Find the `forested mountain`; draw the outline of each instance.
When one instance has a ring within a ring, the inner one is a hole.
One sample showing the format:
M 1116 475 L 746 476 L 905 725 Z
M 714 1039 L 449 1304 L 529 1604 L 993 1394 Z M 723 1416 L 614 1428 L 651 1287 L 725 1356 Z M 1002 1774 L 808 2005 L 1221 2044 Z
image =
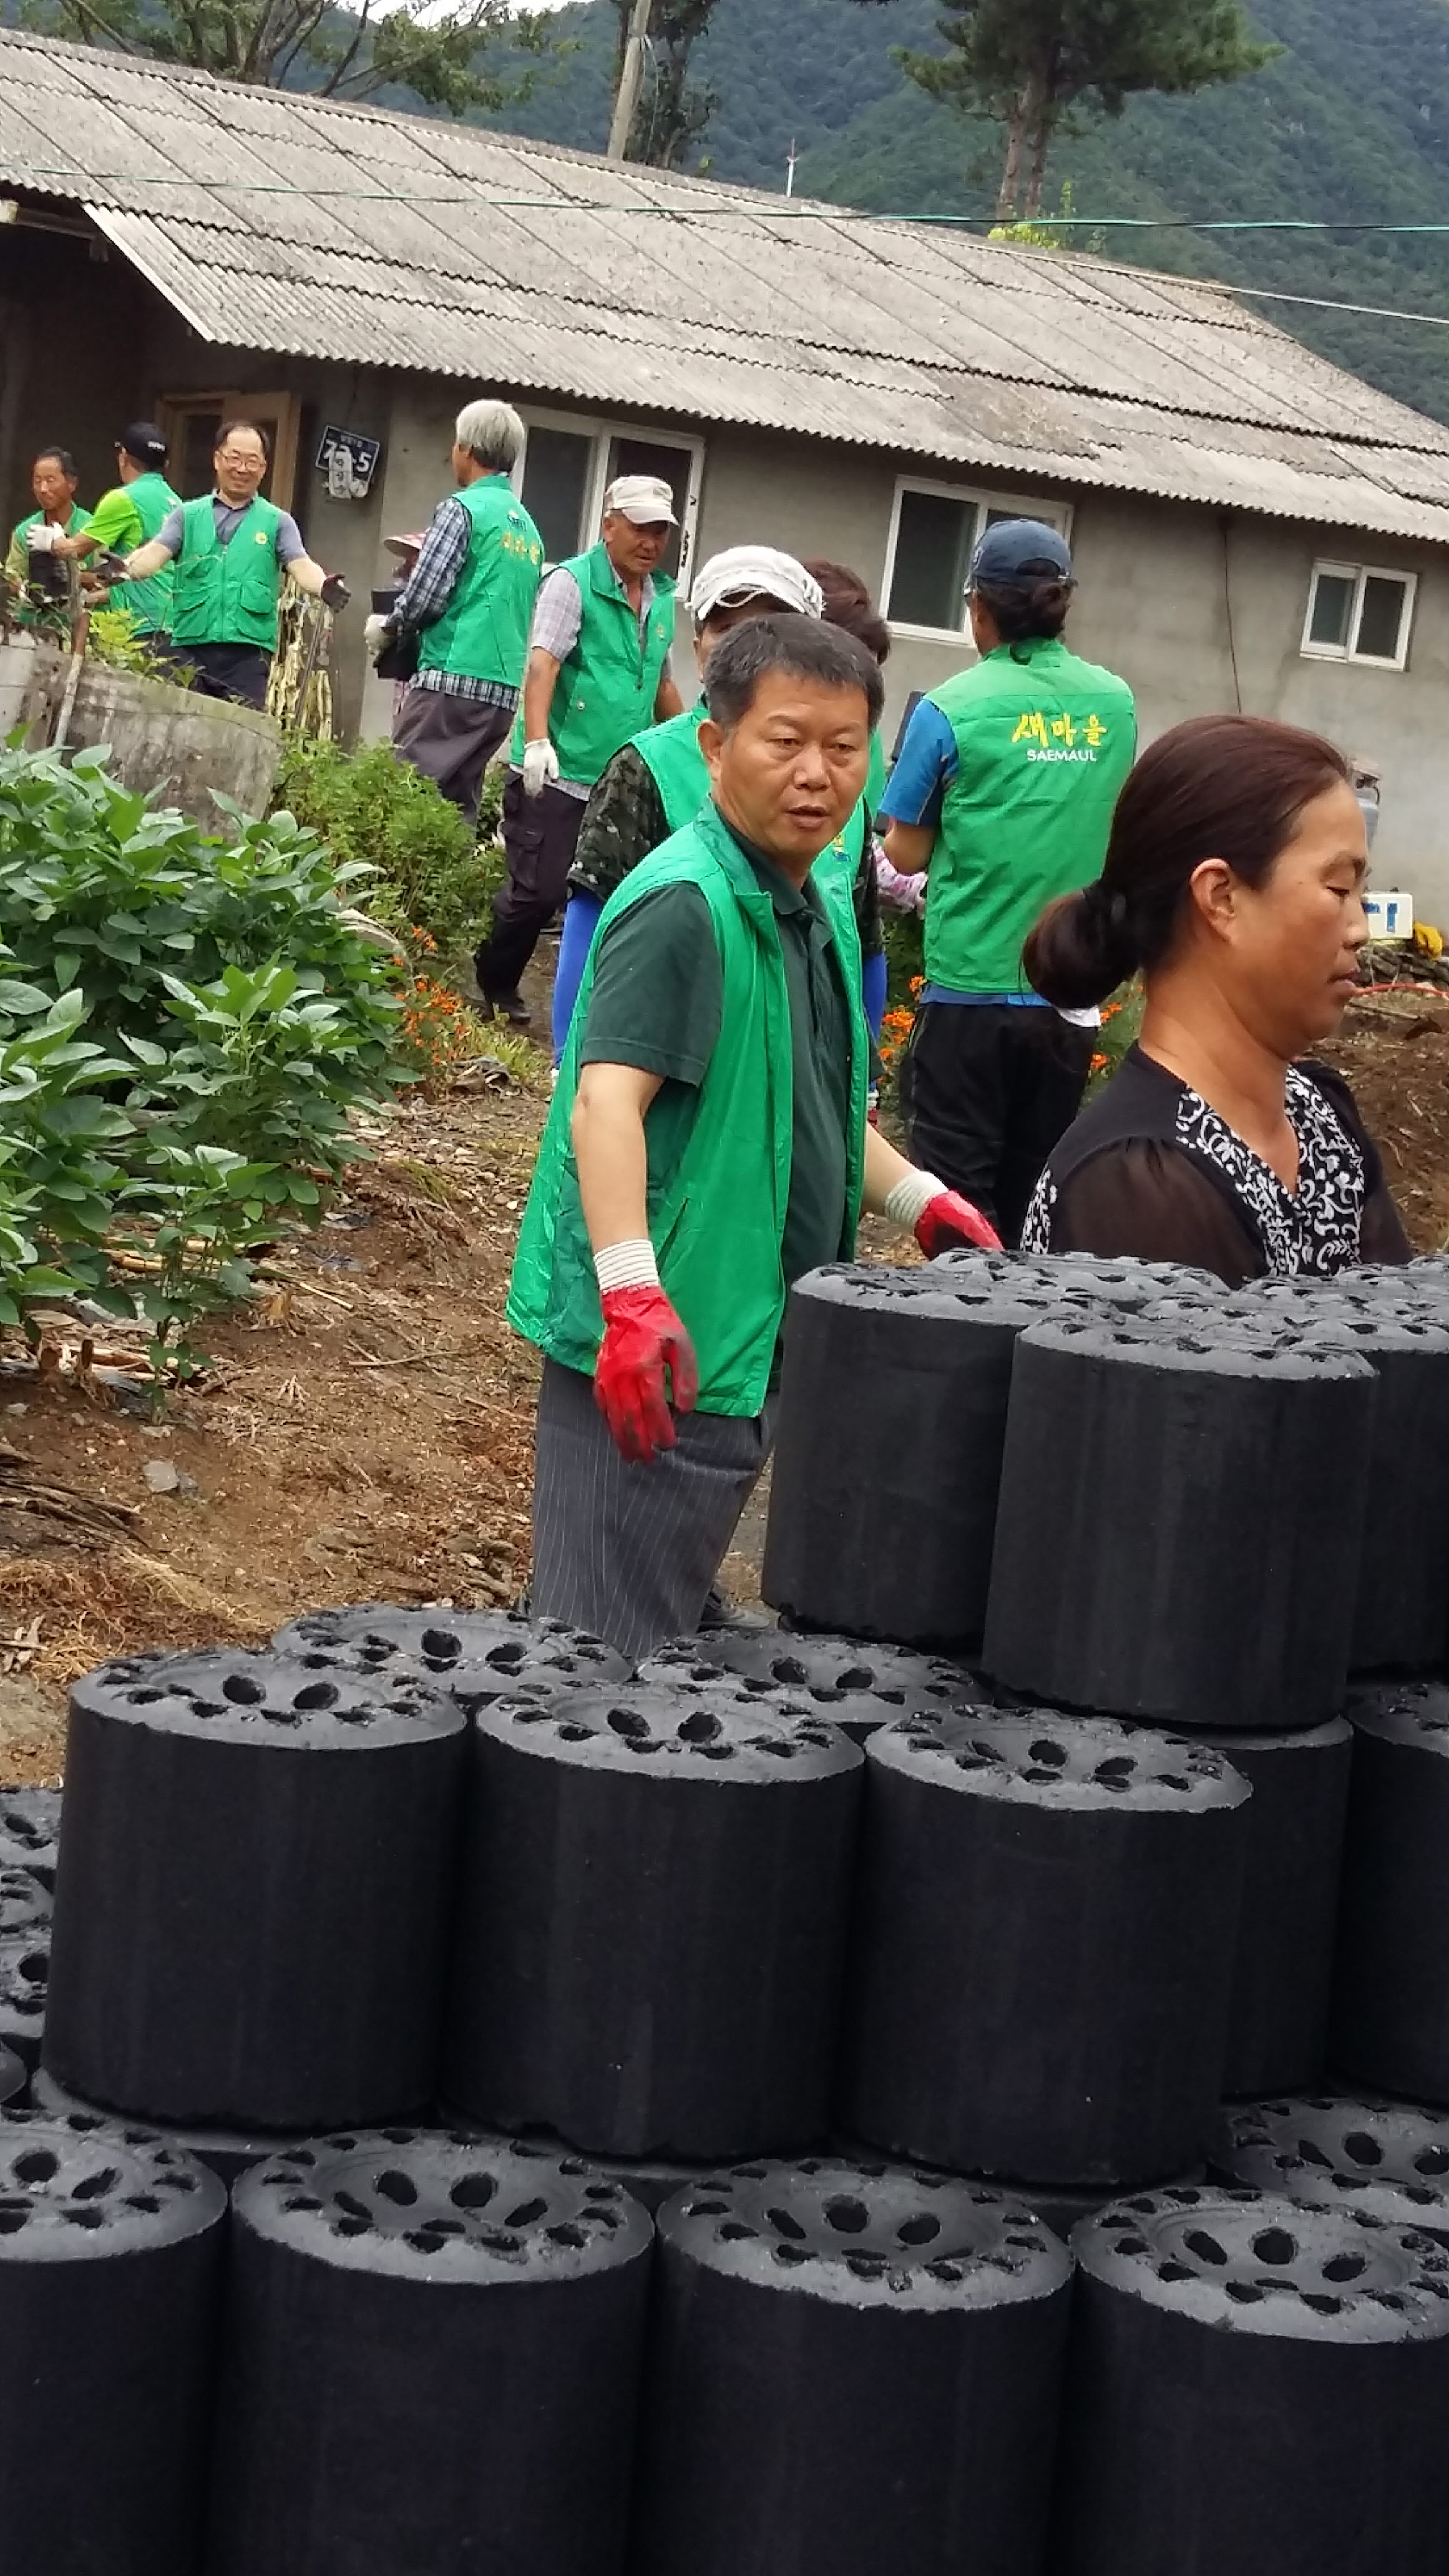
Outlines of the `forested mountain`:
M 1322 219 L 1341 227 L 1376 221 L 1449 223 L 1449 0 L 1251 0 L 1255 27 L 1287 49 L 1263 74 L 1195 100 L 1138 99 L 1120 121 L 1059 146 L 1049 172 L 1049 202 L 1070 178 L 1079 214 Z M 720 0 L 713 30 L 695 56 L 694 74 L 718 95 L 704 151 L 712 175 L 782 190 L 791 136 L 799 137 L 799 190 L 868 209 L 905 213 L 983 212 L 993 204 L 1000 146 L 994 131 L 954 117 L 908 83 L 890 58 L 893 45 L 935 46 L 935 0 L 860 7 L 855 0 Z M 1418 406 L 1449 420 L 1449 229 L 1443 237 L 1245 235 L 1210 238 L 1156 230 L 1138 235 L 1109 230 L 1091 245 L 1146 264 L 1220 275 L 1236 283 L 1443 314 L 1442 329 L 1268 304 L 1261 309 L 1333 358 Z M 615 15 L 607 0 L 562 9 L 553 23 L 578 49 L 544 74 L 532 99 L 505 119 L 514 129 L 597 150 L 606 136 Z

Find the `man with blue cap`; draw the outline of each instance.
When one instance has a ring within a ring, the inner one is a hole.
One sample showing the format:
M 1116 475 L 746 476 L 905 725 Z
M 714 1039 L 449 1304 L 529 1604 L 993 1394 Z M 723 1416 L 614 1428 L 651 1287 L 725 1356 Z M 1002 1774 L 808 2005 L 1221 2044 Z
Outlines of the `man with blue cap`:
M 1006 1243 L 1016 1244 L 1039 1173 L 1079 1108 L 1092 1057 L 1097 1013 L 1059 1014 L 1031 991 L 1020 964 L 1024 940 L 1047 903 L 1100 875 L 1116 798 L 1136 755 L 1133 693 L 1119 676 L 1078 659 L 1061 639 L 1075 586 L 1070 550 L 1058 531 L 1041 522 L 1010 518 L 988 528 L 974 551 L 967 601 L 978 660 L 920 701 L 913 714 L 881 807 L 887 855 L 903 874 L 926 869 L 925 989 L 902 1069 L 902 1099 L 913 1155 L 990 1215 Z

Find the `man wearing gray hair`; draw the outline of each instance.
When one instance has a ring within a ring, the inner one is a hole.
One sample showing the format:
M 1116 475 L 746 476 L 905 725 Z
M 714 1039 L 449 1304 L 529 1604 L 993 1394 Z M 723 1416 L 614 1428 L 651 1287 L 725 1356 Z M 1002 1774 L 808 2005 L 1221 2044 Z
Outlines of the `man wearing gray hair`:
M 369 617 L 365 634 L 375 654 L 393 640 L 417 644 L 417 670 L 393 727 L 393 749 L 426 775 L 474 822 L 486 765 L 513 723 L 528 646 L 529 629 L 543 564 L 543 543 L 535 524 L 513 492 L 510 478 L 525 443 L 518 413 L 502 402 L 479 398 L 458 414 L 451 460 L 458 490 L 438 505 L 411 575 L 390 613 Z

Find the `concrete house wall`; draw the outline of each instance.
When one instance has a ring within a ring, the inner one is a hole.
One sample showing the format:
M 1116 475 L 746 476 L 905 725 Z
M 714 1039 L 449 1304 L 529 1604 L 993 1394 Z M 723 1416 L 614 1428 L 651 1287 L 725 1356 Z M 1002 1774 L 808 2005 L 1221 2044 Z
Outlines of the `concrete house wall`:
M 1233 706 L 1313 727 L 1382 769 L 1385 802 L 1373 869 L 1379 886 L 1407 885 L 1422 915 L 1449 924 L 1449 800 L 1441 793 L 1440 743 L 1449 677 L 1449 555 L 1442 547 L 1114 493 L 1031 484 L 1041 500 L 1069 504 L 1080 589 L 1069 632 L 1076 650 L 1123 672 L 1136 691 L 1144 740 L 1189 715 Z M 303 409 L 293 502 L 311 552 L 350 582 L 356 606 L 338 628 L 334 691 L 343 732 L 386 733 L 392 689 L 368 678 L 360 631 L 370 589 L 390 575 L 384 535 L 424 525 L 450 481 L 447 461 L 456 409 L 471 389 L 462 382 L 218 348 L 200 339 L 116 253 L 97 258 L 83 235 L 0 231 L 0 320 L 6 355 L 0 382 L 0 488 L 8 526 L 28 505 L 28 464 L 37 445 L 56 438 L 76 449 L 89 499 L 114 478 L 112 442 L 125 420 L 185 391 L 293 392 Z M 669 418 L 643 409 L 609 416 L 639 430 L 702 439 L 693 561 L 732 543 L 755 540 L 851 563 L 880 594 L 898 475 L 990 491 L 993 477 L 959 478 L 935 461 L 800 437 Z M 1419 582 L 1405 672 L 1305 657 L 1300 649 L 1314 563 L 1324 559 L 1411 571 Z M 384 440 L 383 474 L 365 503 L 332 501 L 314 463 L 319 428 L 330 420 Z M 911 690 L 933 688 L 970 657 L 969 641 L 900 634 L 887 667 L 886 739 L 890 743 Z M 497 384 L 524 413 L 590 425 L 598 415 L 565 397 Z M 687 620 L 681 617 L 676 673 L 687 696 L 695 687 Z

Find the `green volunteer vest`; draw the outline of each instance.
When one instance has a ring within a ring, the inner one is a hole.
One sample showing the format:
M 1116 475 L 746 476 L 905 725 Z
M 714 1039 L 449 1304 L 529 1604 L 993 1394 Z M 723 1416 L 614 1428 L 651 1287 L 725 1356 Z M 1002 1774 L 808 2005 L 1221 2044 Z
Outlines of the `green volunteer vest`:
M 695 818 L 710 795 L 709 775 L 698 740 L 699 729 L 709 710 L 702 696 L 693 707 L 676 716 L 635 735 L 632 743 L 658 787 L 670 833 L 676 833 Z
M 139 633 L 167 634 L 171 627 L 175 578 L 175 563 L 168 563 L 159 572 L 136 582 L 118 582 L 110 588 L 109 605 L 126 610 Z M 136 510 L 141 526 L 141 543 L 148 543 L 158 534 L 171 510 L 180 505 L 180 498 L 160 472 L 147 471 L 123 488 L 124 496 Z
M 12 533 L 12 550 L 18 546 L 24 554 L 28 554 L 27 533 L 42 521 L 45 512 L 36 508 L 24 516 L 15 526 Z M 65 524 L 64 533 L 67 537 L 80 533 L 89 525 L 91 512 L 75 503 Z
M 661 886 L 688 881 L 700 887 L 710 907 L 725 980 L 721 1029 L 682 1147 L 670 1158 L 659 1153 L 662 1093 L 646 1115 L 649 1227 L 664 1288 L 688 1329 L 699 1362 L 701 1410 L 753 1418 L 765 1403 L 786 1297 L 781 1257 L 792 1160 L 791 1028 L 785 972 L 773 906 L 712 806 L 634 869 L 605 906 L 600 933 L 621 913 Z M 570 1136 L 580 1052 L 600 940 L 595 936 L 527 1203 L 506 1311 L 516 1330 L 561 1364 L 592 1374 L 602 1331 L 600 1304 Z M 859 942 L 848 894 L 823 884 L 821 890 L 853 1015 L 847 1218 L 839 1257 L 851 1259 L 861 1198 L 869 1046 L 860 1001 Z
M 592 786 L 615 753 L 639 731 L 651 725 L 664 661 L 674 636 L 674 581 L 655 573 L 652 605 L 642 639 L 638 618 L 620 586 L 602 540 L 593 549 L 558 566 L 576 578 L 583 606 L 580 633 L 559 671 L 550 708 L 549 731 L 564 779 Z M 527 737 L 521 703 L 509 756 L 520 762 Z
M 176 644 L 231 644 L 276 650 L 281 569 L 276 552 L 276 535 L 283 514 L 271 503 L 255 497 L 224 548 L 217 542 L 212 495 L 184 504 L 182 549 L 175 562 L 172 634 Z
M 1025 990 L 1020 957 L 1026 936 L 1050 900 L 1081 888 L 1101 874 L 1115 802 L 1136 754 L 1136 722 L 1132 692 L 1121 677 L 1077 659 L 1058 638 L 997 649 L 929 695 L 956 735 L 959 771 L 947 788 L 927 882 L 925 969 L 927 981 L 969 994 Z
M 29 564 L 28 531 L 43 520 L 44 511 L 36 509 L 25 515 L 13 528 L 6 566 L 7 575 L 22 587 L 28 578 Z M 63 529 L 66 536 L 78 535 L 89 523 L 90 512 L 74 504 Z M 33 610 L 28 601 L 21 599 L 14 612 L 18 623 L 26 628 L 34 624 L 36 617 L 48 612 Z M 63 604 L 58 601 L 53 604 L 64 615 Z
M 462 569 L 445 613 L 421 632 L 419 671 L 441 671 L 516 688 L 521 685 L 528 644 L 529 628 L 543 564 L 543 542 L 533 521 L 517 499 L 506 474 L 483 476 L 454 495 L 471 521 L 471 536 Z

